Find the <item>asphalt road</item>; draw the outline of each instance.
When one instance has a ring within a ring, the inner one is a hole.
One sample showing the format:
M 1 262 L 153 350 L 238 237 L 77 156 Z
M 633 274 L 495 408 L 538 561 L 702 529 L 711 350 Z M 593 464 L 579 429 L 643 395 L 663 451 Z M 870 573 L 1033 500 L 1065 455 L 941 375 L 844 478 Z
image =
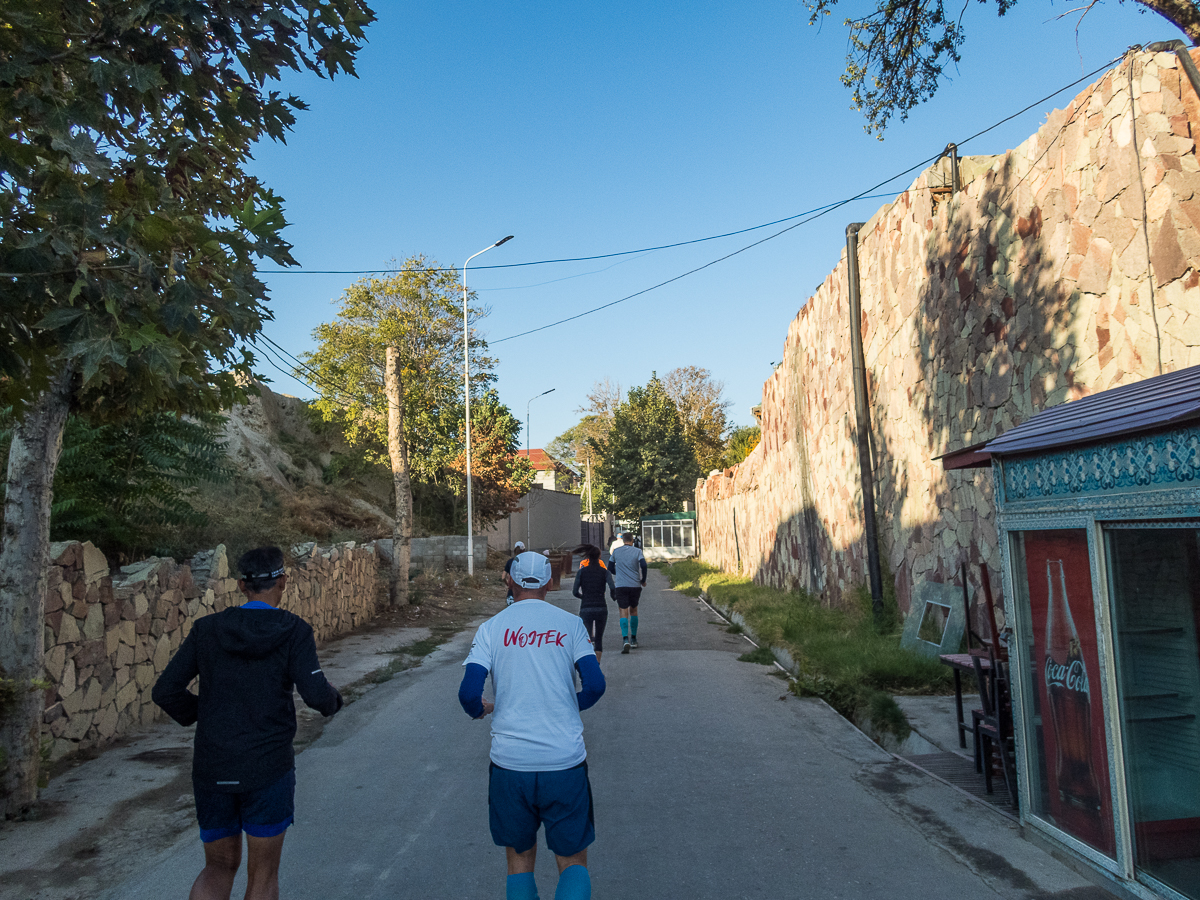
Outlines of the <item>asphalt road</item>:
M 598 834 L 589 859 L 595 898 L 774 898 L 962 900 L 966 898 L 1107 898 L 1019 835 L 1007 821 L 889 756 L 821 703 L 792 697 L 770 668 L 737 660 L 750 645 L 725 631 L 701 603 L 668 590 L 660 573 L 653 572 L 640 609 L 639 649 L 622 656 L 614 607 L 603 661 L 608 693 L 583 715 Z M 491 843 L 487 822 L 488 724 L 467 719 L 456 700 L 470 630 L 409 671 L 372 691 L 334 718 L 319 739 L 298 758 L 297 820 L 285 843 L 281 880 L 282 897 L 361 900 L 380 898 L 484 898 L 504 896 L 504 852 Z M 150 851 L 143 871 L 106 895 L 112 898 L 183 898 L 203 861 L 198 834 Z M 557 870 L 542 842 L 537 875 L 541 897 L 553 898 Z M 568 591 L 550 598 L 573 610 Z

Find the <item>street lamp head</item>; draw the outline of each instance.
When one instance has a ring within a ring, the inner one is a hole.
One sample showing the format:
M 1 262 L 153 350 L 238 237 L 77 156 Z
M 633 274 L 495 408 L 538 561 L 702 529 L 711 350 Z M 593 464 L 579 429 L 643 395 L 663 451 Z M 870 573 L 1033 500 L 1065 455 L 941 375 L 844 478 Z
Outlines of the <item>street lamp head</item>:
M 497 247 L 513 239 L 514 235 L 509 235 L 496 242 L 493 246 Z

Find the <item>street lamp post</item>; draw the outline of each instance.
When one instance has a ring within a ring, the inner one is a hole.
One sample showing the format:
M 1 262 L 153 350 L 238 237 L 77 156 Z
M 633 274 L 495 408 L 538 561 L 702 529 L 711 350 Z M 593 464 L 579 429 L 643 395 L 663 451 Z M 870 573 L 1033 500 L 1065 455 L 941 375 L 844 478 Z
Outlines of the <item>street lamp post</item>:
M 463 310 L 464 332 L 464 387 L 466 439 L 465 443 L 466 463 L 467 529 L 467 567 L 469 576 L 473 576 L 474 563 L 473 546 L 473 518 L 471 464 L 471 433 L 470 410 L 468 293 L 467 284 L 467 268 L 471 260 L 485 252 L 501 245 L 512 239 L 514 235 L 509 235 L 469 257 L 463 267 Z
M 527 421 L 526 426 L 527 448 L 527 459 L 532 467 L 532 462 L 530 444 L 530 406 L 533 399 L 537 399 L 549 393 L 553 392 L 556 388 L 552 388 L 532 398 L 527 403 Z M 532 505 L 532 487 L 531 485 L 530 496 L 526 503 L 527 517 L 527 534 L 526 539 L 527 549 L 532 549 L 530 509 Z

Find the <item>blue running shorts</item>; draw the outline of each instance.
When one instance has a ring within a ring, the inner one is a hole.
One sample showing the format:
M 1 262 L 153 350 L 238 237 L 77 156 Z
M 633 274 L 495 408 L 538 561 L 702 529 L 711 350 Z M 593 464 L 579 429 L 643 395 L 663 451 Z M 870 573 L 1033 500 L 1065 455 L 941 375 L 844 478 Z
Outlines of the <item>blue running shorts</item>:
M 505 769 L 491 763 L 489 773 L 489 814 L 492 837 L 496 845 L 513 848 L 517 853 L 524 853 L 536 845 L 538 827 L 544 823 L 547 847 L 558 856 L 572 856 L 587 848 L 595 839 L 592 796 L 585 762 L 571 769 L 541 772 L 523 772 Z
M 219 792 L 194 788 L 195 804 L 202 842 L 209 843 L 239 834 L 244 830 L 247 835 L 255 837 L 272 837 L 282 833 L 293 823 L 294 815 L 295 769 L 293 769 L 275 782 L 260 789 L 238 793 Z

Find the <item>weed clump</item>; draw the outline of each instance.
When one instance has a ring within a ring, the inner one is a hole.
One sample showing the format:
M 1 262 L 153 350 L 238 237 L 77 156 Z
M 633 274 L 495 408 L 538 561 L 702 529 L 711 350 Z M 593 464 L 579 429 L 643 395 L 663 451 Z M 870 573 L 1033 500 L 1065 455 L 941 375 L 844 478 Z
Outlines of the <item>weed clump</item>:
M 845 607 L 828 608 L 806 590 L 784 591 L 752 583 L 747 577 L 724 573 L 693 559 L 673 564 L 665 571 L 674 588 L 695 597 L 703 591 L 717 605 L 737 612 L 764 647 L 786 648 L 799 668 L 790 689 L 799 696 L 819 697 L 855 724 L 866 725 L 877 736 L 890 735 L 901 741 L 909 735 L 908 722 L 892 695 L 942 693 L 951 689 L 950 671 L 937 660 L 900 647 L 901 618 L 893 592 L 885 592 L 884 615 L 874 617 L 869 591 L 861 587 L 852 591 Z

